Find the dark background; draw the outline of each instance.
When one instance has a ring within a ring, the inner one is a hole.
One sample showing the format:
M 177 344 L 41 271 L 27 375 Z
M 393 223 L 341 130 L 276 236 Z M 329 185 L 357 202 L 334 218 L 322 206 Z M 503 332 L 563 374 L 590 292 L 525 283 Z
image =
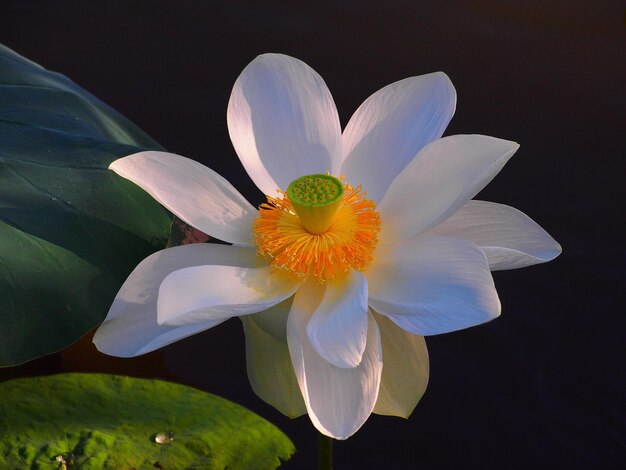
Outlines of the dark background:
M 232 84 L 245 65 L 262 52 L 281 52 L 303 59 L 324 77 L 336 101 L 343 125 L 365 97 L 393 81 L 438 70 L 448 73 L 458 92 L 457 112 L 446 134 L 477 133 L 518 141 L 522 148 L 479 198 L 513 205 L 531 216 L 563 245 L 563 255 L 549 264 L 494 274 L 503 306 L 503 317 L 481 327 L 428 339 L 432 377 L 426 395 L 408 420 L 373 415 L 354 437 L 335 444 L 336 469 L 473 468 L 623 468 L 626 463 L 626 411 L 624 275 L 626 265 L 624 227 L 625 52 L 624 3 L 619 1 L 346 1 L 286 2 L 120 1 L 92 2 L 4 0 L 0 4 L 0 41 L 47 68 L 61 72 L 130 118 L 170 151 L 195 158 L 224 175 L 256 205 L 262 197 L 243 170 L 228 139 L 225 115 Z M 112 359 L 96 352 L 88 338 L 60 353 L 0 372 L 0 379 L 62 371 L 104 371 L 170 379 L 222 395 L 251 409 L 278 425 L 292 438 L 299 451 L 285 468 L 314 468 L 315 432 L 307 417 L 289 420 L 254 396 L 245 373 L 244 342 L 240 322 L 236 318 L 212 330 L 142 357 L 128 360 Z

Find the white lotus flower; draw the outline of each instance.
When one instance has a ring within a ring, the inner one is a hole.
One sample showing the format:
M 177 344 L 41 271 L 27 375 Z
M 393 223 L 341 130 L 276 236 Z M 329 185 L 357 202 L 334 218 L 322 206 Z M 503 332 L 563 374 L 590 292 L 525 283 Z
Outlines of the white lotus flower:
M 355 113 L 342 134 L 334 100 L 320 76 L 303 62 L 285 55 L 267 54 L 254 59 L 236 80 L 228 108 L 228 126 L 233 145 L 251 179 L 268 197 L 268 203 L 255 210 L 231 184 L 208 168 L 190 159 L 161 152 L 142 152 L 115 161 L 110 169 L 138 184 L 183 221 L 214 237 L 234 245 L 196 244 L 165 249 L 148 257 L 130 274 L 93 340 L 101 352 L 125 357 L 143 354 L 214 326 L 236 315 L 242 319 L 246 335 L 248 376 L 256 394 L 291 418 L 307 413 L 320 433 L 343 440 L 358 430 L 372 412 L 407 417 L 424 393 L 428 378 L 428 356 L 423 336 L 449 332 L 486 322 L 500 315 L 500 303 L 489 270 L 517 268 L 551 260 L 560 253 L 560 246 L 528 216 L 506 205 L 471 200 L 499 171 L 519 146 L 514 142 L 478 135 L 441 136 L 455 111 L 456 91 L 443 72 L 409 78 L 389 85 L 368 98 Z

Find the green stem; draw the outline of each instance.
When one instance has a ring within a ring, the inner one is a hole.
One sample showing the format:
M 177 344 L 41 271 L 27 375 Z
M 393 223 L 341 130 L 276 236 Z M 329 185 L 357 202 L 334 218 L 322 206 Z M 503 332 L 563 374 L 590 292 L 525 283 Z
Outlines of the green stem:
M 322 434 L 318 432 L 318 440 L 317 438 L 318 446 L 318 470 L 332 470 L 333 467 L 332 462 L 332 447 L 333 439 Z

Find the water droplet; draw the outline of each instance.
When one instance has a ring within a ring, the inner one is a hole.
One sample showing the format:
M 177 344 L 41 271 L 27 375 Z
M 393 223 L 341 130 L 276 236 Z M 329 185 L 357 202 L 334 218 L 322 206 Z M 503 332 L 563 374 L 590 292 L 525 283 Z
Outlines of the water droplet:
M 154 441 L 158 444 L 164 445 L 165 444 L 170 444 L 174 439 L 174 432 L 170 431 L 166 431 L 168 432 L 161 432 L 156 434 L 154 438 Z
M 74 465 L 75 463 L 74 455 L 70 453 L 66 454 L 59 454 L 55 456 L 55 460 L 61 464 L 61 469 L 63 470 L 67 470 L 69 467 Z

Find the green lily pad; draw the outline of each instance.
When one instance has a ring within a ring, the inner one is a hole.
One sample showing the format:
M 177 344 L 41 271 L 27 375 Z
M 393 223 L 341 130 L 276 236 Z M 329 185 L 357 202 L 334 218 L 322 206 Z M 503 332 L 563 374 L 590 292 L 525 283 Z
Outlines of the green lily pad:
M 161 381 L 100 374 L 61 374 L 53 376 L 11 380 L 0 385 L 0 414 L 3 424 L 0 428 L 0 468 L 62 468 L 64 461 L 67 468 L 128 469 L 158 468 L 169 469 L 195 468 L 212 469 L 274 469 L 295 452 L 292 442 L 272 424 L 242 407 L 219 397 L 185 386 Z
M 127 276 L 140 261 L 166 244 L 171 222 L 171 216 L 140 188 L 114 174 L 106 168 L 114 159 L 146 149 L 162 149 L 159 145 L 131 122 L 65 77 L 46 70 L 0 44 L 0 366 L 13 365 L 63 349 L 100 323 L 104 318 L 117 291 Z

